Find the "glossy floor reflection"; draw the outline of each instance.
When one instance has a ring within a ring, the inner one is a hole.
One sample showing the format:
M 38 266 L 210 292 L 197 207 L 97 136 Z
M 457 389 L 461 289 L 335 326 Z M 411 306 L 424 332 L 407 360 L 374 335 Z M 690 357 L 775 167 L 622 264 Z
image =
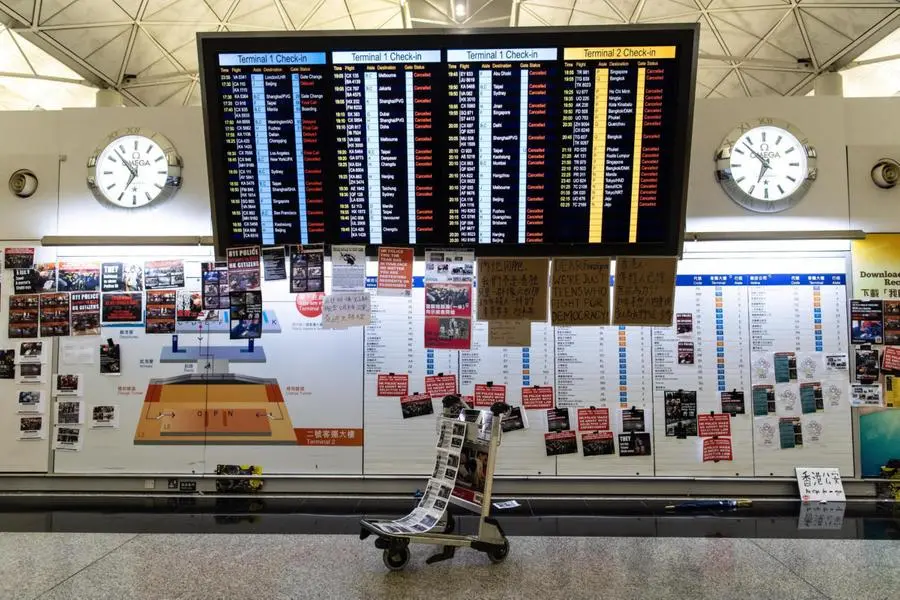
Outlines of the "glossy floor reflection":
M 423 598 L 508 599 L 685 598 L 826 598 L 893 599 L 900 588 L 900 543 L 895 541 L 678 538 L 511 537 L 511 553 L 505 563 L 492 566 L 485 556 L 471 550 L 461 550 L 453 561 L 427 566 L 424 562 L 432 547 L 413 545 L 413 558 L 403 573 L 388 573 L 371 541 L 342 535 L 114 534 L 4 533 L 0 535 L 0 598 L 83 599 L 320 598 L 336 599 Z

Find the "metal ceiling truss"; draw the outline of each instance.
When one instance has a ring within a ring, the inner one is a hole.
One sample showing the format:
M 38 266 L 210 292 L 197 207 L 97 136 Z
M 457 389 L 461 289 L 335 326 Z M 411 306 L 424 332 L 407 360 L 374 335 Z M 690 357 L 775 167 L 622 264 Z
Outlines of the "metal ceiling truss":
M 698 89 L 699 96 L 793 95 L 805 93 L 819 74 L 844 67 L 900 24 L 900 0 L 866 0 L 841 2 L 832 0 L 0 0 L 0 16 L 20 35 L 51 54 L 95 86 L 119 90 L 131 105 L 194 104 L 199 101 L 195 43 L 193 35 L 195 31 L 412 28 L 548 25 L 555 26 L 594 23 L 655 23 L 698 22 L 702 25 Z M 71 83 L 67 78 L 41 78 Z M 29 77 L 22 73 L 1 76 Z

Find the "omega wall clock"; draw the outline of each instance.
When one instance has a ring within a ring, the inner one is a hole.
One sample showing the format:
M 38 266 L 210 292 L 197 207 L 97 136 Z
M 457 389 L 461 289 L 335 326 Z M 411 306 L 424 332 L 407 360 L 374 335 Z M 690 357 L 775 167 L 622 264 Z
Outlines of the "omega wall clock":
M 87 164 L 87 184 L 96 198 L 105 205 L 125 209 L 138 209 L 160 202 L 172 196 L 181 188 L 183 161 L 170 141 L 161 134 L 137 128 L 128 128 L 111 133 L 101 145 L 94 151 Z
M 731 131 L 721 144 L 715 156 L 717 181 L 732 200 L 744 208 L 753 212 L 770 213 L 780 212 L 794 207 L 805 195 L 817 177 L 816 152 L 801 132 L 786 122 L 770 118 L 761 118 L 755 121 L 743 123 Z

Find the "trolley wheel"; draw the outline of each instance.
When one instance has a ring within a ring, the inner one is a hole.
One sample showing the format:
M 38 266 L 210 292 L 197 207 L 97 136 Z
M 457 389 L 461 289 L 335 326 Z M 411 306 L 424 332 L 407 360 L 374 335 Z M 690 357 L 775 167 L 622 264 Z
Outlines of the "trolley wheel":
M 508 556 L 510 547 L 508 539 L 504 539 L 502 546 L 496 546 L 486 552 L 487 555 L 492 563 L 502 563 Z
M 399 571 L 403 569 L 409 561 L 410 557 L 410 551 L 408 547 L 396 547 L 383 550 L 383 561 L 386 567 L 392 571 Z

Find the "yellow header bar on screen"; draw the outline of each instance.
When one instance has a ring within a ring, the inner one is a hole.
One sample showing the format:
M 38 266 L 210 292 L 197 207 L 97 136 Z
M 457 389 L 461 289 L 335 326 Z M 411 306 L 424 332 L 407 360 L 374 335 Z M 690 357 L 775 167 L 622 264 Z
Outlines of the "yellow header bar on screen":
M 564 60 L 635 60 L 670 59 L 676 57 L 676 46 L 621 46 L 617 47 L 564 48 Z

